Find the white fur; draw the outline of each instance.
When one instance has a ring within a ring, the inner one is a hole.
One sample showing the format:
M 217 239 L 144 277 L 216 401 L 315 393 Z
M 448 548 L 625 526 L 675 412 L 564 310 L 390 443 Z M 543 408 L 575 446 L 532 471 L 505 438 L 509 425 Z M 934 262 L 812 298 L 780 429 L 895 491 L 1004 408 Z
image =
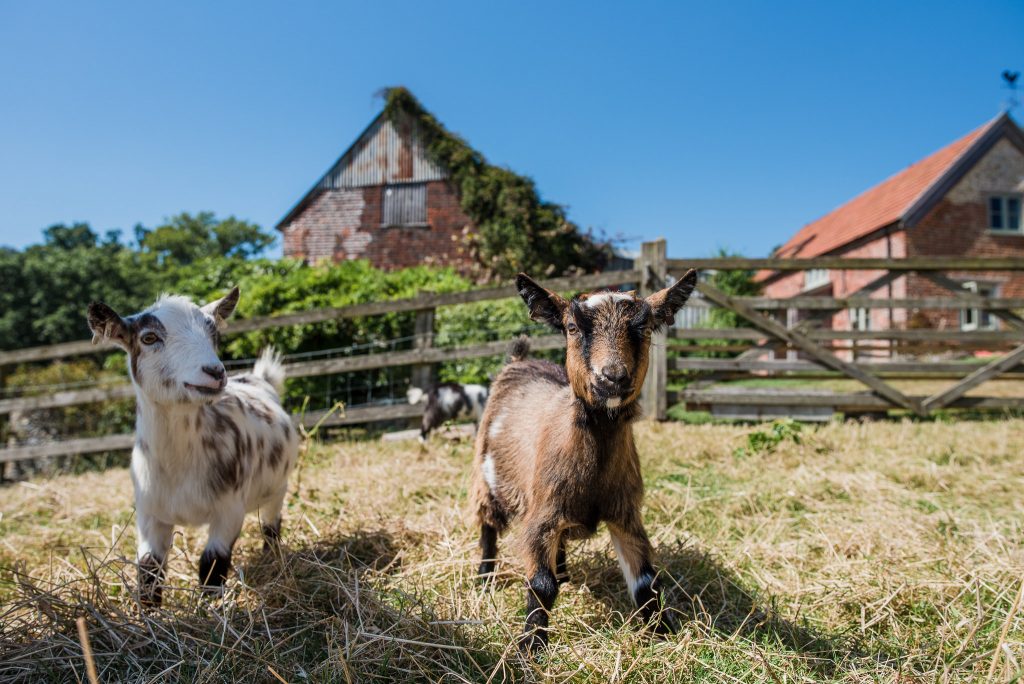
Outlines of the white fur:
M 638 584 L 638 578 L 634 575 L 625 558 L 621 545 L 618 539 L 615 535 L 611 535 L 612 544 L 615 549 L 620 569 L 627 585 L 631 599 L 635 602 L 635 594 Z
M 202 309 L 184 297 L 164 296 L 144 312 L 155 316 L 163 327 L 153 324 L 150 329 L 161 334 L 160 341 L 150 345 L 140 344 L 136 363 L 139 378 L 132 376 L 137 402 L 136 443 L 131 460 L 131 474 L 134 485 L 139 538 L 138 558 L 150 553 L 165 561 L 175 525 L 209 525 L 208 549 L 228 554 L 241 529 L 246 512 L 259 511 L 262 524 L 278 524 L 290 472 L 297 457 L 299 437 L 279 399 L 285 373 L 279 355 L 267 348 L 256 362 L 253 373 L 229 379 L 219 392 L 212 395 L 188 388 L 188 384 L 215 390 L 222 384 L 202 369 L 205 365 L 223 369 L 211 336 L 211 325 L 222 326 L 222 320 L 214 320 L 214 303 Z M 217 466 L 227 454 L 236 456 L 237 486 L 217 487 Z M 148 329 L 139 330 L 140 339 Z
M 445 416 L 449 416 L 453 418 L 462 415 L 462 412 L 456 411 L 456 407 L 460 400 L 459 394 L 454 390 L 448 387 L 441 387 L 438 392 L 438 401 L 442 411 Z
M 500 413 L 491 421 L 488 433 L 488 437 L 493 440 L 498 438 L 502 430 L 504 421 L 505 413 Z
M 596 308 L 606 303 L 613 303 L 616 301 L 635 301 L 635 297 L 630 294 L 619 292 L 601 292 L 603 293 L 593 294 L 582 300 L 581 304 L 586 307 L 591 308 Z
M 466 384 L 463 388 L 471 404 L 470 412 L 475 421 L 479 422 L 483 413 L 489 393 L 488 387 L 477 384 Z
M 612 409 L 617 408 L 621 405 L 622 401 L 621 397 L 611 397 L 606 400 L 605 404 L 607 408 Z
M 494 461 L 491 453 L 485 454 L 481 469 L 484 478 L 487 483 L 489 488 L 492 493 L 496 492 L 497 488 L 497 476 Z
M 423 401 L 426 395 L 424 391 L 421 388 L 413 387 L 407 390 L 407 399 L 409 404 L 414 405 Z

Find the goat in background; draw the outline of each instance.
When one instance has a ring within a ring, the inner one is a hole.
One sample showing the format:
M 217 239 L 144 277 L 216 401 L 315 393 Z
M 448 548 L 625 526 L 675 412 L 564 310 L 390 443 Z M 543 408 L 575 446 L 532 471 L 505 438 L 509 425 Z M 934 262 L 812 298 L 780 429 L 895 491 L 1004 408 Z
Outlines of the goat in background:
M 407 397 L 410 404 L 416 404 L 425 400 L 426 404 L 419 437 L 420 443 L 425 443 L 430 433 L 448 421 L 460 418 L 473 418 L 475 424 L 479 425 L 488 396 L 488 387 L 477 384 L 461 384 L 448 382 L 435 385 L 426 392 L 419 388 L 413 387 L 408 390 Z

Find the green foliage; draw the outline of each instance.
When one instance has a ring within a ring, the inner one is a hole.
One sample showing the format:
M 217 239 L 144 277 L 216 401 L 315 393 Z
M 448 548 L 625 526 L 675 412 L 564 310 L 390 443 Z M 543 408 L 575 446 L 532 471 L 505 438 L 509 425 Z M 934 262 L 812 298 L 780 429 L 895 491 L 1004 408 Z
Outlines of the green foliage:
M 439 308 L 436 315 L 436 326 L 435 347 L 456 347 L 500 340 L 510 340 L 522 333 L 534 335 L 547 333 L 546 327 L 530 321 L 526 307 L 518 298 Z M 506 360 L 501 357 L 452 360 L 441 365 L 438 372 L 439 380 L 466 383 L 487 383 L 499 372 Z
M 103 239 L 85 223 L 51 226 L 44 231 L 44 242 L 20 251 L 0 248 L 0 282 L 11 285 L 0 290 L 0 348 L 9 349 L 77 340 L 89 335 L 83 312 L 88 303 L 100 299 L 122 313 L 135 312 L 151 303 L 163 290 L 203 296 L 227 288 L 243 276 L 268 269 L 267 263 L 249 259 L 265 250 L 275 238 L 255 225 L 234 219 L 217 220 L 212 213 L 203 212 L 193 216 L 184 212 L 153 230 L 136 227 L 137 249 L 121 241 L 119 232 L 109 231 Z
M 787 440 L 797 444 L 801 443 L 800 435 L 803 425 L 791 419 L 780 419 L 772 422 L 768 430 L 755 430 L 747 435 L 747 448 L 739 447 L 734 453 L 736 458 L 773 452 L 781 443 Z
M 219 221 L 212 212 L 201 212 L 193 216 L 186 212 L 173 217 L 165 224 L 151 230 L 140 226 L 136 228 L 136 240 L 142 254 L 162 265 L 187 265 L 209 256 L 249 258 L 262 254 L 275 240 L 274 235 L 263 232 L 259 226 L 231 217 Z
M 364 260 L 312 266 L 293 261 L 281 261 L 244 276 L 237 281 L 243 294 L 235 316 L 244 318 L 413 297 L 424 292 L 441 293 L 466 290 L 471 284 L 448 268 L 418 267 L 394 271 L 377 270 Z M 227 357 L 252 358 L 266 345 L 273 345 L 289 354 L 314 353 L 326 350 L 346 350 L 331 354 L 344 356 L 411 348 L 415 315 L 410 312 L 358 318 L 342 318 L 311 324 L 268 329 L 245 334 L 231 339 L 224 348 Z M 317 408 L 351 396 L 355 404 L 371 400 L 380 385 L 397 382 L 400 386 L 407 382 L 410 368 L 383 369 L 348 375 L 342 380 L 329 377 L 294 378 L 288 382 L 286 401 L 294 405 L 308 396 L 315 398 L 312 405 Z
M 709 283 L 726 294 L 732 296 L 756 296 L 761 292 L 760 284 L 754 280 L 754 271 L 748 270 L 718 270 L 711 277 Z M 716 307 L 710 311 L 705 327 L 712 328 L 725 328 L 750 327 L 749 322 L 731 310 Z M 721 249 L 716 256 L 722 258 L 741 257 L 741 255 Z
M 459 193 L 461 208 L 477 227 L 477 233 L 466 236 L 481 276 L 489 278 L 510 277 L 521 271 L 547 276 L 579 271 L 595 271 L 604 266 L 610 256 L 610 246 L 597 240 L 568 220 L 562 206 L 541 200 L 532 179 L 490 164 L 462 138 L 450 132 L 405 88 L 397 87 L 385 90 L 385 115 L 397 123 L 411 120 L 417 123 L 424 136 L 427 155 L 450 172 L 452 181 Z

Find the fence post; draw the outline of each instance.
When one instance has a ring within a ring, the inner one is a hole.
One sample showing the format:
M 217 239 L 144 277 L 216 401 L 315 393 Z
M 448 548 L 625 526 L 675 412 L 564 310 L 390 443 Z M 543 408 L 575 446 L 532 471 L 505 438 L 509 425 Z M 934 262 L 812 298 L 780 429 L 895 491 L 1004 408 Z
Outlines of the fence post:
M 435 309 L 424 309 L 415 312 L 414 349 L 419 350 L 425 350 L 431 348 L 433 344 Z M 413 366 L 411 377 L 411 385 L 426 390 L 433 382 L 433 364 L 422 364 Z
M 662 420 L 667 419 L 667 330 L 653 334 L 649 354 L 649 364 L 647 376 L 641 392 L 640 400 L 644 415 L 647 419 Z M 640 281 L 640 295 L 645 297 L 664 287 L 667 279 L 667 264 L 666 241 L 661 238 L 655 241 L 642 243 L 640 257 L 637 263 L 637 269 L 641 272 Z

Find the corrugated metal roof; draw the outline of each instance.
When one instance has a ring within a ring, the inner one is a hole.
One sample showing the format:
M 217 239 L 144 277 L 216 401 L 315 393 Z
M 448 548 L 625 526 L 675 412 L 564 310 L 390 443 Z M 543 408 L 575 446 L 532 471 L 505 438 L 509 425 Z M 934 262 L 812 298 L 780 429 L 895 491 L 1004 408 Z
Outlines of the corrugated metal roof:
M 427 158 L 422 138 L 413 121 L 399 119 L 397 124 L 381 114 L 376 117 L 367 128 L 278 224 L 279 230 L 292 221 L 314 197 L 325 190 L 444 179 L 448 177 L 447 171 Z
M 410 122 L 400 122 L 397 126 L 391 120 L 378 117 L 364 133 L 321 180 L 318 186 L 323 189 L 360 187 L 402 182 L 418 182 L 443 179 L 448 176 L 444 170 L 426 158 L 422 141 L 414 125 Z

